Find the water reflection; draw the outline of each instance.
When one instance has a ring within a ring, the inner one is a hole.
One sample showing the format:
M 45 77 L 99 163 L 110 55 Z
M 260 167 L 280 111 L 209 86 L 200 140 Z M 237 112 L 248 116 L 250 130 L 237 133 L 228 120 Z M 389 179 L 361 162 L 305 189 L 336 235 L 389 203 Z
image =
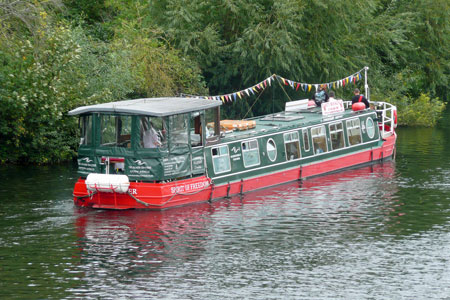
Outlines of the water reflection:
M 75 295 L 82 296 L 93 293 L 105 297 L 116 295 L 136 295 L 136 287 L 141 286 L 140 295 L 162 297 L 161 292 L 171 290 L 179 282 L 185 285 L 196 284 L 196 294 L 204 290 L 198 285 L 215 286 L 209 278 L 204 278 L 205 272 L 227 283 L 227 276 L 240 277 L 240 268 L 259 270 L 267 268 L 277 269 L 277 264 L 308 270 L 336 264 L 343 257 L 336 253 L 336 249 L 346 253 L 349 239 L 354 244 L 383 234 L 391 219 L 398 216 L 396 212 L 398 187 L 395 183 L 395 162 L 381 164 L 319 177 L 246 194 L 242 197 L 221 200 L 211 204 L 207 203 L 171 209 L 162 212 L 146 211 L 99 211 L 76 209 L 76 226 L 81 264 L 77 267 L 83 271 L 84 288 L 72 290 Z M 173 291 L 171 295 L 176 298 L 192 294 L 186 291 Z M 248 279 L 241 279 L 244 285 L 248 283 Z M 227 295 L 217 292 L 219 298 Z M 316 253 L 327 250 L 331 253 Z M 291 258 L 289 263 L 282 258 Z

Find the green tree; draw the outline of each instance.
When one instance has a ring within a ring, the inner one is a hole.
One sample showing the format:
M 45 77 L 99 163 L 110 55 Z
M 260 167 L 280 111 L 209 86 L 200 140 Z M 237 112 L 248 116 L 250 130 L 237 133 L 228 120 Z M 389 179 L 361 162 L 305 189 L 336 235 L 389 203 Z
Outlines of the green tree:
M 23 31 L 20 35 L 15 31 L 4 26 L 0 36 L 0 80 L 0 138 L 2 142 L 0 149 L 0 162 L 24 162 L 43 163 L 71 159 L 77 144 L 76 132 L 77 124 L 75 119 L 67 117 L 67 111 L 77 106 L 115 99 L 120 99 L 131 90 L 132 77 L 121 69 L 126 69 L 121 63 L 121 59 L 118 54 L 114 56 L 103 53 L 101 43 L 90 42 L 79 28 L 75 28 L 60 22 L 53 22 L 43 9 L 33 27 L 34 34 L 26 34 L 27 30 L 17 28 Z M 121 70 L 113 72 L 115 67 Z

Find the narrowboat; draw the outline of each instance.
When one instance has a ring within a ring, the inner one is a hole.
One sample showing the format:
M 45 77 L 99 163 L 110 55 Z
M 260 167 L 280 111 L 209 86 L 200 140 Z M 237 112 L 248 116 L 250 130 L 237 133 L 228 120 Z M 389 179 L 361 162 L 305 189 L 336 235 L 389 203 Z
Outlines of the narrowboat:
M 78 179 L 74 188 L 73 199 L 76 206 L 102 209 L 150 209 L 159 210 L 194 203 L 211 201 L 272 186 L 391 159 L 395 154 L 396 132 L 396 107 L 386 102 L 371 102 L 371 108 L 354 108 L 349 101 L 337 100 L 323 103 L 321 107 L 315 107 L 306 99 L 287 102 L 284 111 L 244 120 L 220 120 L 221 101 L 199 98 L 176 97 L 127 100 L 81 107 L 71 110 L 68 115 L 78 115 L 81 132 L 81 137 L 78 155 Z

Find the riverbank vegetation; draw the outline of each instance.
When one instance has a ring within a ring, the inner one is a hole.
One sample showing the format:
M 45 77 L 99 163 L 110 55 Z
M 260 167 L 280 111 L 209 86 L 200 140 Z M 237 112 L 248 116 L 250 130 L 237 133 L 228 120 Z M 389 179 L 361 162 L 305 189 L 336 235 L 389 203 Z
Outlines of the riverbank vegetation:
M 439 118 L 447 100 L 450 63 L 448 0 L 393 1 L 389 0 L 340 0 L 334 1 L 312 0 L 224 0 L 202 1 L 198 0 L 120 1 L 65 0 L 29 1 L 4 0 L 0 6 L 0 162 L 27 163 L 46 163 L 72 159 L 77 146 L 77 120 L 67 116 L 67 111 L 81 105 L 141 97 L 168 96 L 180 94 L 215 95 L 237 91 L 257 83 L 275 73 L 287 78 L 304 82 L 328 82 L 340 79 L 368 65 L 372 100 L 386 100 L 398 106 L 400 125 L 433 126 Z M 264 94 L 252 108 L 250 115 L 260 115 L 282 107 L 289 98 L 275 85 L 273 90 Z M 223 113 L 230 117 L 242 119 L 257 98 L 249 98 L 224 105 Z M 338 96 L 349 99 L 353 86 L 335 90 Z M 306 93 L 290 91 L 289 96 L 299 99 L 311 96 Z

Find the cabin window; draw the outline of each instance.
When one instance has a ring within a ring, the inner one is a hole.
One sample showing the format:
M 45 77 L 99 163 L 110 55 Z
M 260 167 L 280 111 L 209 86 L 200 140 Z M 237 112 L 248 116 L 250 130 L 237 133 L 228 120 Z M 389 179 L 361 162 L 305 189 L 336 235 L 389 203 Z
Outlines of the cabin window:
M 277 150 L 276 145 L 273 139 L 269 139 L 267 142 L 266 146 L 267 150 L 267 154 L 270 161 L 275 161 L 277 154 Z
M 356 145 L 361 143 L 361 139 L 360 122 L 359 118 L 357 119 L 347 120 L 346 122 L 348 138 L 349 145 Z
M 330 124 L 329 126 L 331 141 L 332 149 L 334 150 L 342 148 L 345 146 L 344 140 L 343 127 L 342 122 L 338 123 Z
M 368 136 L 371 140 L 374 137 L 375 133 L 375 128 L 374 124 L 373 119 L 369 117 L 366 121 L 366 128 Z
M 253 166 L 258 165 L 260 164 L 260 160 L 258 144 L 257 140 L 252 140 L 250 141 L 242 142 L 241 147 L 242 147 L 242 151 L 244 164 L 245 167 L 249 167 Z
M 202 123 L 204 118 L 203 117 L 203 112 L 193 112 L 195 113 L 191 113 L 190 122 L 190 132 L 191 146 L 194 147 L 201 146 L 202 144 Z
M 205 134 L 205 138 L 208 139 L 213 139 L 214 136 L 218 136 L 219 134 L 220 133 L 215 133 L 215 129 L 216 116 L 215 112 L 216 108 L 212 109 L 209 109 L 205 111 L 205 124 L 206 122 L 205 130 L 206 128 Z
M 300 157 L 299 140 L 298 132 L 289 132 L 291 133 L 286 133 L 284 134 L 284 138 L 286 154 L 286 159 L 289 160 L 297 159 Z
M 185 114 L 179 114 L 177 115 L 173 115 L 169 117 L 170 127 L 170 137 L 171 145 L 176 146 L 184 146 L 188 145 L 189 141 L 188 140 L 188 132 L 187 115 Z
M 90 145 L 92 142 L 92 116 L 90 115 L 85 115 L 87 116 L 82 116 L 80 119 L 80 145 Z
M 230 162 L 228 146 L 225 145 L 220 147 L 212 148 L 212 154 L 214 173 L 217 174 L 227 172 L 231 170 L 231 166 Z
M 321 126 L 319 127 L 311 128 L 311 134 L 312 136 L 314 153 L 317 154 L 323 153 L 328 151 L 326 139 L 326 133 L 325 126 Z
M 101 115 L 101 146 L 124 147 L 131 147 L 131 116 L 120 116 L 106 115 Z
M 305 152 L 309 152 L 310 151 L 309 138 L 308 130 L 307 129 L 303 129 L 302 131 L 303 135 L 303 142 L 304 150 Z
M 166 147 L 167 143 L 167 132 L 164 119 L 162 118 L 152 117 L 146 116 L 140 118 L 140 146 L 144 148 L 153 148 Z

